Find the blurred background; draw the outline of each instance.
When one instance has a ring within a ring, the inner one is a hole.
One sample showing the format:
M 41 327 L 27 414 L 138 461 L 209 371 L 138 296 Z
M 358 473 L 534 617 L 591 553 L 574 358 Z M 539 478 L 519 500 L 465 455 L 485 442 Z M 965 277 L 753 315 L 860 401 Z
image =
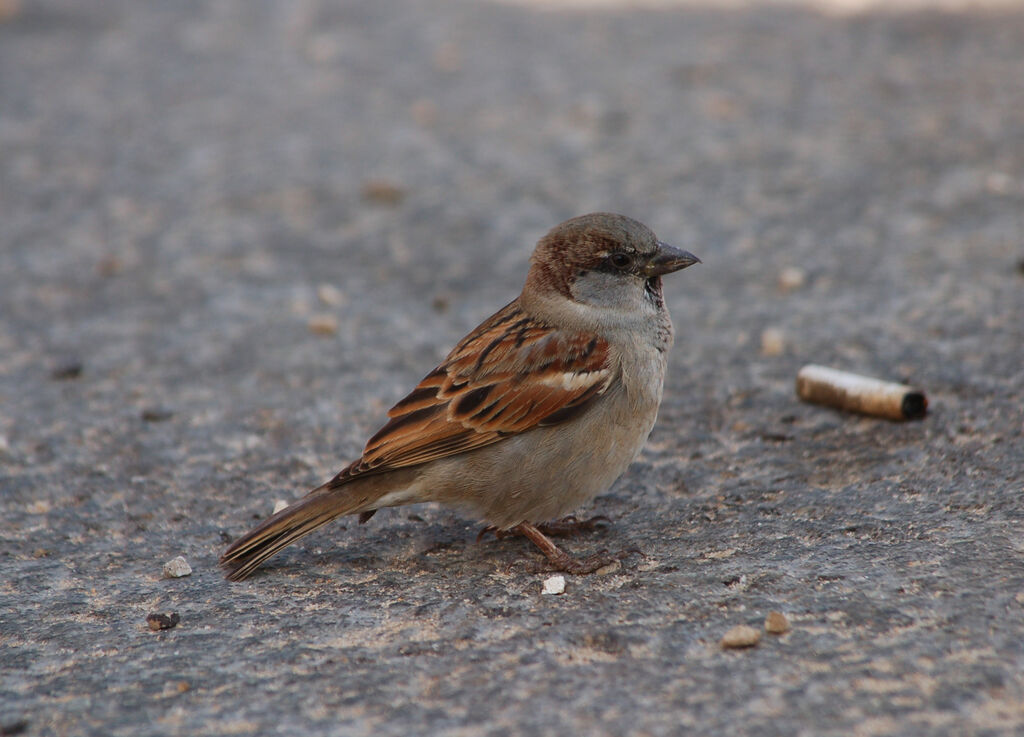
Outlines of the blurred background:
M 6 354 L 29 341 L 56 362 L 105 346 L 91 361 L 99 373 L 156 365 L 185 374 L 240 360 L 258 368 L 267 334 L 288 340 L 288 326 L 313 320 L 313 329 L 356 347 L 384 331 L 430 362 L 479 318 L 516 294 L 534 241 L 556 222 L 593 209 L 621 211 L 649 223 L 662 238 L 698 253 L 711 267 L 672 290 L 690 320 L 700 314 L 702 339 L 757 345 L 765 329 L 806 344 L 802 354 L 888 350 L 869 338 L 897 312 L 924 332 L 949 329 L 931 308 L 958 298 L 952 264 L 1001 278 L 1020 255 L 1023 86 L 1019 72 L 1020 21 L 1009 3 L 959 3 L 951 14 L 925 2 L 879 4 L 841 0 L 805 4 L 660 2 L 333 2 L 67 3 L 6 0 L 0 33 L 1 269 L 14 277 L 4 290 Z M 808 308 L 817 321 L 856 312 L 859 320 L 819 334 L 795 317 Z M 424 331 L 422 306 L 456 311 Z M 928 284 L 926 303 L 899 297 L 915 284 Z M 892 352 L 881 368 L 914 371 Z M 308 356 L 299 354 L 281 370 L 308 370 Z M 991 293 L 977 309 L 1001 313 Z M 350 371 L 351 349 L 337 368 Z

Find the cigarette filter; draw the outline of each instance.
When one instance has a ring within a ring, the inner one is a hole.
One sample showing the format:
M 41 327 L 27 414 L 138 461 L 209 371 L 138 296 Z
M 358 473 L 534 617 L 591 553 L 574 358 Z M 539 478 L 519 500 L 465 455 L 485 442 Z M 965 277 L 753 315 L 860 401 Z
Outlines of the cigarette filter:
M 796 380 L 796 393 L 802 400 L 862 414 L 902 421 L 921 418 L 926 414 L 928 401 L 922 390 L 904 385 L 812 364 L 801 367 Z

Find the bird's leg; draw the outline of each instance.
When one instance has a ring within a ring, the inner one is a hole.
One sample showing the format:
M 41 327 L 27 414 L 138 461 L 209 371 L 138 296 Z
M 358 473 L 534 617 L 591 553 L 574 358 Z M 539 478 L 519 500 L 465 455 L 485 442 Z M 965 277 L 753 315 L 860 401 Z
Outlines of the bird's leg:
M 548 559 L 554 569 L 577 575 L 589 574 L 616 561 L 615 557 L 607 555 L 605 551 L 581 560 L 574 558 L 559 548 L 535 526 L 529 523 L 523 522 L 510 529 L 509 532 L 521 534 L 526 537 L 538 547 Z

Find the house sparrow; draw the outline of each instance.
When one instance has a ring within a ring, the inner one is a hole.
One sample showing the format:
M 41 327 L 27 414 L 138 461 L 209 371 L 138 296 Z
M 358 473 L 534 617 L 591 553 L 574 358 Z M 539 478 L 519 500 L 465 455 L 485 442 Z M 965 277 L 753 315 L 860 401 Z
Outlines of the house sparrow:
M 556 570 L 586 574 L 609 562 L 606 556 L 577 560 L 558 548 L 544 533 L 543 522 L 560 517 L 608 488 L 638 455 L 654 424 L 662 395 L 667 353 L 673 342 L 673 327 L 663 299 L 661 277 L 699 262 L 696 256 L 660 242 L 648 227 L 623 215 L 596 213 L 573 218 L 553 228 L 536 246 L 522 293 L 460 341 L 446 359 L 388 412 L 389 421 L 367 442 L 362 455 L 330 480 L 235 541 L 219 559 L 229 580 L 242 580 L 284 547 L 339 516 L 357 514 L 363 523 L 379 508 L 433 500 L 465 508 L 485 520 L 494 531 L 522 534 L 538 546 Z

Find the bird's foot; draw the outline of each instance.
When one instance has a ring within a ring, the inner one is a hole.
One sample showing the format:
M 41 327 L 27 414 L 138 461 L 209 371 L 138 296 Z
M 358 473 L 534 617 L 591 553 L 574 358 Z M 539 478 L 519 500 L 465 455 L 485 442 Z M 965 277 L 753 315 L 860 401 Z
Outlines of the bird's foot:
M 610 555 L 606 549 L 584 558 L 576 558 L 560 550 L 561 555 L 551 557 L 544 563 L 538 563 L 531 566 L 531 570 L 536 573 L 557 572 L 562 572 L 574 575 L 588 575 L 617 562 L 621 556 Z
M 592 573 L 618 561 L 631 551 L 617 555 L 609 555 L 606 550 L 582 559 L 575 558 L 559 548 L 535 526 L 528 523 L 521 523 L 508 531 L 512 533 L 520 534 L 526 537 L 538 547 L 548 560 L 548 565 L 545 570 L 551 570 L 560 571 L 576 575 L 584 575 Z

